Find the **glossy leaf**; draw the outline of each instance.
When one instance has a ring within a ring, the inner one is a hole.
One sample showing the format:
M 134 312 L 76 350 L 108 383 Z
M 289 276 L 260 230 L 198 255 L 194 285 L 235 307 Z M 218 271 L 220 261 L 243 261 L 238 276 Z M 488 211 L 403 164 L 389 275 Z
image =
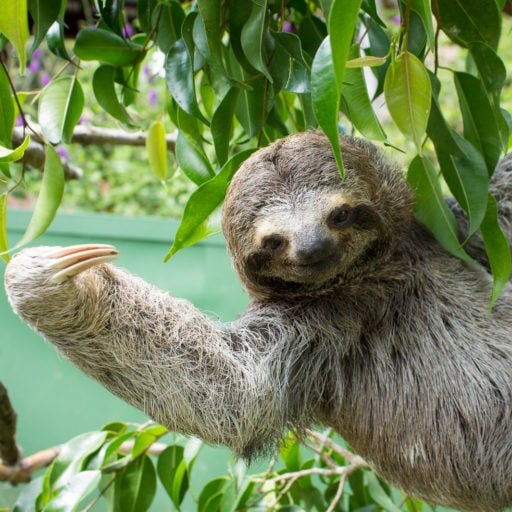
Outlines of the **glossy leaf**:
M 432 12 L 430 6 L 430 2 L 427 0 L 411 0 L 411 6 L 412 10 L 416 12 L 420 17 L 422 21 L 427 37 L 428 41 L 428 45 L 431 51 L 434 51 L 435 47 L 435 37 L 433 25 L 432 20 Z
M 22 143 L 17 148 L 11 149 L 0 146 L 0 163 L 15 162 L 21 159 L 24 153 L 30 142 L 30 136 L 27 135 Z
M 415 212 L 418 220 L 428 227 L 442 246 L 452 254 L 466 261 L 472 261 L 461 246 L 457 237 L 457 230 L 455 217 L 447 205 L 439 183 L 437 174 L 429 160 L 418 155 L 414 158 L 409 167 L 408 172 L 408 181 L 415 194 Z
M 500 36 L 501 28 L 501 15 L 495 0 L 457 0 L 455 1 L 439 1 L 433 3 L 433 10 L 438 22 L 439 26 L 448 36 L 448 37 L 461 46 L 468 47 L 475 42 L 480 42 L 485 43 L 493 48 L 497 47 Z
M 75 40 L 74 51 L 76 56 L 83 60 L 90 61 L 88 60 L 98 61 L 115 66 L 124 66 L 132 64 L 141 57 L 143 51 L 143 47 L 107 30 L 99 28 L 88 28 L 80 30 Z
M 177 231 L 171 248 L 164 259 L 166 261 L 177 252 L 181 249 L 188 246 L 197 241 L 198 230 L 201 230 L 203 225 L 211 214 L 222 202 L 229 184 L 233 176 L 243 161 L 255 150 L 249 149 L 236 154 L 224 165 L 217 175 L 210 180 L 202 184 L 190 197 L 188 201 L 179 227 Z
M 152 22 L 154 26 L 158 21 L 158 26 L 156 34 L 156 41 L 161 51 L 165 54 L 170 50 L 172 46 L 181 36 L 181 27 L 185 18 L 185 14 L 180 4 L 174 0 L 169 2 L 160 4 L 154 13 Z M 161 13 L 158 12 L 161 8 Z M 148 33 L 150 30 L 148 27 Z
M 171 48 L 166 58 L 165 69 L 167 83 L 171 94 L 179 106 L 186 112 L 207 124 L 209 124 L 201 112 L 197 103 L 194 84 L 192 63 L 185 41 L 180 38 Z
M 7 225 L 7 194 L 2 194 L 0 197 L 0 256 L 8 263 L 10 259 L 9 255 L 7 254 L 8 248 Z
M 160 180 L 165 180 L 167 177 L 168 168 L 167 153 L 167 145 L 165 128 L 161 121 L 154 121 L 151 125 L 148 131 L 146 141 L 146 148 L 150 165 L 155 176 Z
M 85 499 L 93 493 L 96 492 L 101 479 L 101 471 L 97 470 L 90 470 L 81 472 L 72 476 L 58 492 L 58 493 L 43 509 L 44 512 L 75 512 L 83 501 Z
M 58 144 L 63 140 L 66 142 L 70 142 L 75 127 L 81 115 L 84 104 L 84 94 L 79 81 L 75 76 L 64 76 L 51 82 L 43 91 L 40 97 L 38 113 L 38 121 L 45 137 L 53 144 Z
M 480 228 L 489 260 L 493 277 L 493 287 L 490 302 L 491 309 L 510 279 L 512 268 L 510 249 L 509 242 L 500 227 L 498 221 L 498 209 L 496 199 L 489 193 L 488 200 L 488 204 L 485 217 Z
M 275 88 L 278 89 L 282 88 L 287 91 L 299 94 L 309 93 L 310 89 L 310 68 L 303 56 L 300 39 L 294 34 L 281 32 L 274 35 L 276 45 L 271 67 Z
M 503 62 L 496 52 L 491 47 L 484 43 L 478 42 L 470 44 L 470 51 L 481 79 L 487 92 L 497 105 L 499 104 L 499 97 L 506 80 L 507 71 Z
M 218 512 L 220 510 L 220 505 L 224 497 L 224 489 L 229 483 L 229 479 L 226 477 L 219 477 L 207 483 L 200 493 L 198 501 L 198 512 Z
M 346 68 L 348 69 L 366 67 L 372 67 L 381 66 L 385 64 L 387 60 L 386 57 L 367 56 L 363 57 L 358 57 L 352 58 L 346 62 Z M 350 83 L 348 79 L 345 79 L 346 82 Z
M 134 125 L 134 122 L 118 99 L 115 87 L 116 68 L 108 65 L 102 65 L 94 72 L 92 84 L 94 93 L 99 105 L 109 114 L 120 121 L 128 125 Z
M 177 445 L 173 445 L 166 448 L 160 455 L 158 459 L 157 468 L 158 476 L 164 488 L 178 510 L 182 502 L 189 487 L 189 476 L 186 463 L 184 459 L 184 450 L 182 446 Z
M 38 48 L 52 24 L 58 19 L 61 8 L 62 0 L 28 0 L 28 9 L 34 21 L 34 39 L 32 45 L 32 49 Z
M 401 512 L 399 506 L 395 505 L 391 499 L 384 490 L 377 477 L 373 472 L 366 472 L 365 476 L 367 481 L 368 490 L 370 494 L 373 499 L 384 511 L 389 512 Z
M 47 146 L 45 163 L 41 187 L 35 205 L 30 222 L 22 238 L 16 247 L 23 245 L 30 242 L 38 237 L 46 230 L 53 220 L 61 202 L 64 188 L 64 174 L 62 164 L 58 155 L 52 146 Z
M 484 156 L 488 168 L 489 174 L 492 174 L 503 150 L 500 132 L 492 105 L 486 93 L 481 81 L 475 77 L 466 73 L 459 72 L 454 74 L 455 85 L 464 124 L 464 137 L 476 147 Z
M 422 62 L 415 56 L 407 51 L 397 57 L 388 68 L 384 84 L 384 94 L 390 114 L 400 131 L 415 143 L 417 150 L 421 155 L 421 147 L 426 131 L 431 105 L 431 84 L 429 76 Z
M 0 32 L 5 35 L 13 45 L 17 52 L 20 64 L 20 73 L 24 74 L 26 63 L 26 44 L 29 38 L 28 16 L 27 9 L 27 0 L 9 0 L 2 3 L 2 9 L 0 17 Z
M 122 19 L 122 9 L 124 6 L 124 1 L 114 0 L 98 0 L 97 5 L 99 9 L 102 22 L 106 24 L 112 31 L 122 36 L 121 17 Z
M 344 176 L 343 163 L 339 138 L 338 118 L 340 91 L 339 87 L 337 83 L 332 62 L 331 47 L 328 35 L 322 43 L 315 56 L 313 61 L 311 75 L 311 93 L 313 109 L 318 123 L 330 141 L 337 164 L 342 176 Z
M 0 65 L 0 145 L 11 147 L 11 139 L 15 116 L 15 109 L 10 85 L 4 68 Z
M 182 132 L 179 131 L 175 148 L 175 155 L 179 165 L 185 174 L 190 180 L 199 185 L 211 178 L 215 174 L 206 155 L 200 143 Z
M 220 0 L 198 0 L 198 6 L 202 21 L 203 21 L 208 44 L 209 52 L 217 64 L 222 67 L 222 14 L 223 2 Z
M 234 86 L 227 93 L 217 107 L 212 118 L 211 125 L 211 131 L 217 159 L 220 166 L 224 165 L 228 158 L 230 140 L 235 110 L 240 90 Z
M 155 468 L 150 458 L 145 455 L 135 460 L 116 478 L 114 486 L 113 512 L 144 512 L 149 509 L 153 501 L 156 491 L 157 484 Z
M 52 53 L 58 57 L 66 60 L 72 62 L 65 45 L 64 36 L 64 29 L 63 14 L 62 9 L 58 20 L 53 23 L 48 30 L 46 36 L 46 41 L 49 49 Z
M 376 140 L 386 140 L 386 135 L 375 113 L 368 94 L 365 77 L 361 68 L 351 68 L 345 70 L 345 84 L 342 91 L 342 99 L 341 108 L 354 125 L 365 137 Z M 359 54 L 359 46 L 354 46 L 349 56 L 354 57 Z
M 269 72 L 267 65 L 267 60 L 265 46 L 265 37 L 267 30 L 265 20 L 267 13 L 267 6 L 268 0 L 251 0 L 252 4 L 251 14 L 244 25 L 241 34 L 241 46 L 250 64 L 259 71 L 272 83 L 273 79 Z

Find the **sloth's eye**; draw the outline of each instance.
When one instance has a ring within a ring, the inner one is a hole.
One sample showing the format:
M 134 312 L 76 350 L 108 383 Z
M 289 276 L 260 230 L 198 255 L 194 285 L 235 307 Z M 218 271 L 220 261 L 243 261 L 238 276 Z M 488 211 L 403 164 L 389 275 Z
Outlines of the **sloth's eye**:
M 343 205 L 334 209 L 329 215 L 327 219 L 327 223 L 329 227 L 334 228 L 341 228 L 346 226 L 350 224 L 352 219 L 352 208 L 348 205 Z
M 280 250 L 284 247 L 285 243 L 285 238 L 278 234 L 273 234 L 264 237 L 261 242 L 261 248 L 265 250 L 275 252 Z

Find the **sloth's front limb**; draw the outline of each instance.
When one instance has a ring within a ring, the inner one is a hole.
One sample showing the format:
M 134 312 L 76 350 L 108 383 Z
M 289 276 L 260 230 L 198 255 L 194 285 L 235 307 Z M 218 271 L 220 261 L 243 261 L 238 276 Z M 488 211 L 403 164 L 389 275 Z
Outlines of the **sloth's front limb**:
M 175 299 L 139 279 L 108 264 L 95 265 L 115 257 L 115 250 L 108 246 L 81 246 L 77 248 L 34 248 L 25 250 L 14 257 L 6 269 L 5 282 L 10 303 L 19 316 L 54 344 L 78 367 L 122 398 L 172 430 L 198 435 L 208 442 L 226 444 L 239 454 L 250 455 L 275 441 L 288 421 L 285 405 L 287 401 L 286 388 L 280 380 L 280 371 L 269 363 L 275 319 L 257 320 L 252 328 L 239 329 L 212 321 L 187 301 Z

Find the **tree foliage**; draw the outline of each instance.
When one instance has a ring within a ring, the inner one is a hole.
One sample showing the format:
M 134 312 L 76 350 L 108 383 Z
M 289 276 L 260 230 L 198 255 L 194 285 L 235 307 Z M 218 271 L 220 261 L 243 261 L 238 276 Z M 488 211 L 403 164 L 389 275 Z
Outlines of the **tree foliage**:
M 167 163 L 166 125 L 176 128 L 175 157 L 180 168 L 194 186 L 168 257 L 212 232 L 208 220 L 221 203 L 230 180 L 241 163 L 252 151 L 294 131 L 321 128 L 330 139 L 342 180 L 344 173 L 339 144 L 340 122 L 346 131 L 402 149 L 407 153 L 409 181 L 416 193 L 416 213 L 449 252 L 469 260 L 457 235 L 455 220 L 444 199 L 447 189 L 461 205 L 469 219 L 469 236 L 481 230 L 495 279 L 493 301 L 509 278 L 511 267 L 508 245 L 498 225 L 495 201 L 486 188 L 498 160 L 508 148 L 511 122 L 500 101 L 507 70 L 498 52 L 504 0 L 468 0 L 462 3 L 436 0 L 399 0 L 395 12 L 383 15 L 375 0 L 198 0 L 193 2 L 172 0 L 138 0 L 134 19 L 128 19 L 123 0 L 97 0 L 90 5 L 93 16 L 78 31 L 71 44 L 64 38 L 66 0 L 6 0 L 0 18 L 1 45 L 4 57 L 12 46 L 16 60 L 1 59 L 0 76 L 0 253 L 8 261 L 6 226 L 7 196 L 23 182 L 26 164 L 14 164 L 25 156 L 31 139 L 46 146 L 46 162 L 33 217 L 20 244 L 31 242 L 49 226 L 60 204 L 64 185 L 64 169 L 52 145 L 70 142 L 87 98 L 93 97 L 99 107 L 128 130 L 146 129 L 148 161 L 157 179 L 164 181 L 171 175 Z M 73 510 L 103 482 L 111 491 L 115 510 L 146 510 L 158 475 L 177 509 L 187 489 L 187 480 L 194 458 L 177 445 L 160 455 L 156 469 L 144 452 L 161 431 L 129 431 L 118 425 L 75 442 L 68 461 L 63 453 L 41 480 L 34 481 L 22 496 L 18 510 Z M 254 481 L 235 472 L 229 476 L 209 483 L 199 497 L 199 510 L 247 510 L 257 487 Z M 136 106 L 141 68 L 158 53 L 164 57 L 157 72 L 168 85 L 167 109 L 156 120 Z M 311 503 L 304 501 L 312 482 L 297 479 L 286 489 L 275 479 L 276 487 L 261 493 L 274 493 L 281 510 L 321 509 L 334 497 L 342 475 L 324 479 L 325 494 L 312 493 Z M 387 490 L 369 472 L 363 476 L 346 476 L 352 493 L 343 502 L 346 510 L 398 509 Z M 41 90 L 19 92 L 13 85 L 32 54 L 43 42 L 64 68 Z M 451 123 L 445 111 L 443 86 L 455 90 L 459 123 Z M 458 50 L 459 62 L 455 65 L 441 52 L 440 38 L 448 39 Z M 115 454 L 121 439 L 135 438 L 134 452 L 119 459 Z M 13 145 L 13 130 L 18 115 L 26 135 L 21 144 Z M 38 127 L 24 115 L 28 100 L 36 106 Z M 81 67 L 87 64 L 93 68 L 92 83 L 84 83 Z M 294 470 L 322 463 L 322 456 L 313 461 L 290 463 Z M 169 481 L 166 465 L 173 467 L 182 480 Z M 383 103 L 394 124 L 382 124 Z M 451 81 L 439 79 L 441 69 Z M 421 510 L 421 505 L 410 504 L 410 510 Z

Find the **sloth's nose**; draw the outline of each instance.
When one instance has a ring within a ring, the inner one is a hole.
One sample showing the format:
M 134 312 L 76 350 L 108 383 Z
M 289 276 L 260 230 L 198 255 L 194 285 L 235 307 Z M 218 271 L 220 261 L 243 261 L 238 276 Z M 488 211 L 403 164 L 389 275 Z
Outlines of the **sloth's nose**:
M 299 264 L 304 265 L 313 264 L 324 260 L 333 254 L 334 248 L 334 243 L 330 238 L 323 236 L 312 236 L 314 237 L 309 237 L 301 241 L 296 248 L 295 254 Z

